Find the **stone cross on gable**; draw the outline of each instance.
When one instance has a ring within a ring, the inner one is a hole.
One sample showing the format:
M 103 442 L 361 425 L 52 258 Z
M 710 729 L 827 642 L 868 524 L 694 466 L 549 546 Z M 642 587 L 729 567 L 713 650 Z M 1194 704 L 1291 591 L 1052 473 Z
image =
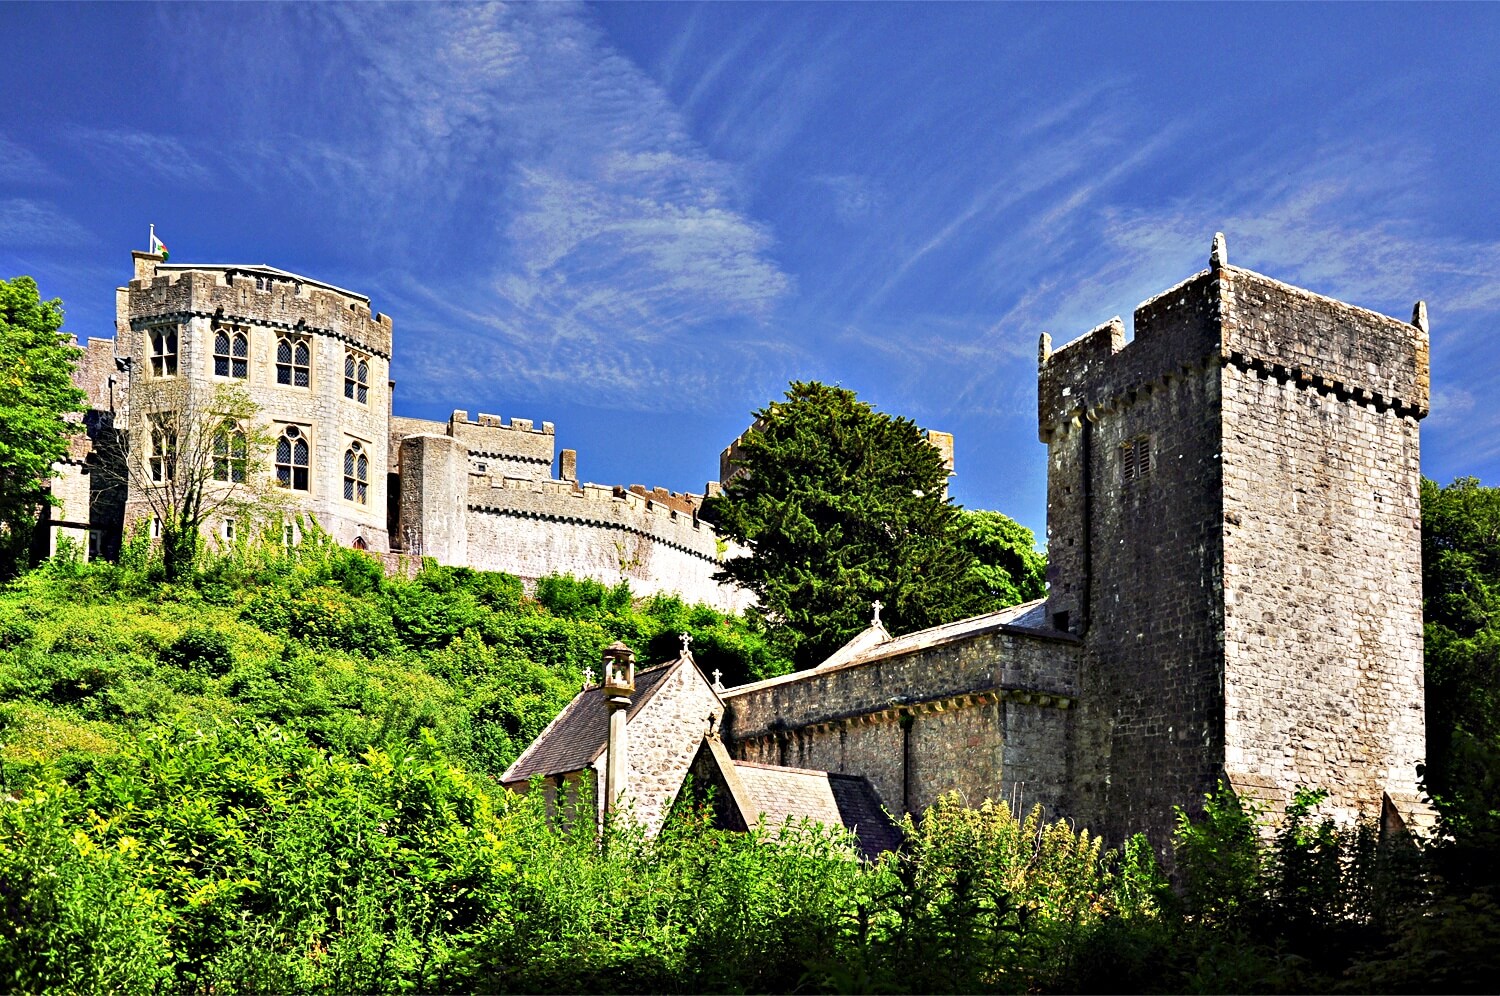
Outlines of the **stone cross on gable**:
M 684 657 L 690 653 L 690 647 L 692 642 L 692 638 L 690 634 L 686 632 L 680 633 L 681 649 L 681 653 Z
M 713 687 L 717 690 L 723 690 L 724 686 L 722 684 L 722 671 L 716 668 L 713 674 Z
M 584 680 L 583 687 L 585 690 L 594 687 L 594 683 L 595 673 L 592 667 L 589 667 L 584 670 Z
M 881 625 L 881 610 L 885 607 L 882 601 L 876 599 L 871 604 L 873 615 L 871 626 Z

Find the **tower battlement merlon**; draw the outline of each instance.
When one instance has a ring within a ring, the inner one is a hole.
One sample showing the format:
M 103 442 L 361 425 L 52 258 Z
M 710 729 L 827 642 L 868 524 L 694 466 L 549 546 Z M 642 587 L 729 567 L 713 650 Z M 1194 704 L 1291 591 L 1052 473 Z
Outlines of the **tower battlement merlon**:
M 211 318 L 232 324 L 257 325 L 329 335 L 389 360 L 392 346 L 392 319 L 384 314 L 372 312 L 368 297 L 270 266 L 230 264 L 169 264 L 157 262 L 152 268 L 138 268 L 137 276 L 120 291 L 120 313 L 129 315 L 131 327 L 155 320 L 182 320 L 198 317 Z
M 495 415 L 480 412 L 476 419 L 471 421 L 467 410 L 453 410 L 446 426 L 447 434 L 461 442 L 473 457 L 516 460 L 542 468 L 551 468 L 555 458 L 555 426 L 550 422 L 544 422 L 539 429 L 533 420 L 515 417 L 507 421 Z
M 1425 305 L 1420 302 L 1410 323 L 1305 290 L 1245 269 L 1224 266 L 1218 276 L 1222 318 L 1221 357 L 1225 362 L 1357 402 L 1371 402 L 1420 419 L 1428 413 L 1430 401 L 1429 339 Z
M 1370 403 L 1421 419 L 1429 406 L 1429 362 L 1425 304 L 1407 322 L 1305 290 L 1227 263 L 1222 236 L 1216 238 L 1211 267 L 1140 304 L 1134 311 L 1134 337 L 1127 343 L 1118 318 L 1053 351 L 1048 336 L 1039 349 L 1039 431 L 1044 443 L 1053 432 L 1083 414 L 1114 406 L 1141 390 L 1216 361 L 1360 403 Z

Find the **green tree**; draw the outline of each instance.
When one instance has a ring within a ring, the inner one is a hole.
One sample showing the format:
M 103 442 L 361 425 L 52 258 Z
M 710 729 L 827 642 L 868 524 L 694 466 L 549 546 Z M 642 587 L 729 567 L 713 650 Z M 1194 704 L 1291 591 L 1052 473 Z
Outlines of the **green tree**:
M 1495 793 L 1500 784 L 1500 488 L 1482 487 L 1476 478 L 1461 478 L 1444 488 L 1425 478 L 1422 483 L 1423 565 L 1428 751 L 1424 782 L 1438 801 L 1449 830 L 1459 837 L 1484 836 L 1500 847 L 1500 804 Z
M 135 501 L 142 503 L 161 524 L 162 563 L 168 580 L 179 580 L 192 569 L 203 543 L 203 525 L 214 517 L 235 519 L 242 527 L 283 513 L 287 504 L 268 473 L 273 440 L 267 428 L 257 422 L 259 408 L 242 388 L 225 384 L 209 389 L 178 379 L 146 382 L 133 386 L 128 428 L 120 442 L 124 453 L 101 463 L 101 472 L 117 474 Z
M 1037 549 L 1033 532 L 998 511 L 962 510 L 958 521 L 957 538 L 960 546 L 974 558 L 968 572 L 973 602 L 969 609 L 976 614 L 995 610 L 1039 598 L 1045 594 L 1046 559 Z
M 737 465 L 744 473 L 705 503 L 704 513 L 723 536 L 747 547 L 751 555 L 727 559 L 718 577 L 743 585 L 758 597 L 757 612 L 780 648 L 801 668 L 813 666 L 866 625 L 872 600 L 883 601 L 886 625 L 897 631 L 909 631 L 960 617 L 969 603 L 967 574 L 974 558 L 953 540 L 960 510 L 945 496 L 946 467 L 912 421 L 876 411 L 849 390 L 813 382 L 793 382 L 782 400 L 756 412 L 756 425 L 743 437 Z
M 79 350 L 68 344 L 60 331 L 64 315 L 60 300 L 41 301 L 35 281 L 23 275 L 10 281 L 0 280 L 0 577 L 13 572 L 27 549 L 39 510 L 47 500 L 53 464 L 67 455 L 70 436 L 82 427 L 64 416 L 82 411 L 86 395 L 72 384 Z

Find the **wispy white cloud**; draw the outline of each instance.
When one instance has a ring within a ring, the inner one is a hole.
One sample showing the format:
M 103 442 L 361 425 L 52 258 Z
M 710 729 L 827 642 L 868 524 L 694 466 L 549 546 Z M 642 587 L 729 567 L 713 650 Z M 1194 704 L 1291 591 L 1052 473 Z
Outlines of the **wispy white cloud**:
M 75 247 L 94 243 L 95 235 L 48 202 L 23 198 L 0 199 L 0 242 L 9 247 Z
M 398 341 L 424 340 L 423 350 L 398 349 L 397 366 L 404 397 L 459 388 L 493 393 L 541 395 L 561 387 L 590 394 L 600 406 L 649 407 L 684 384 L 734 381 L 752 364 L 713 358 L 737 355 L 796 285 L 777 259 L 775 232 L 747 209 L 738 167 L 715 157 L 691 135 L 690 119 L 652 78 L 608 44 L 587 8 L 569 5 L 432 5 L 405 6 L 340 5 L 278 10 L 274 25 L 287 46 L 316 48 L 323 74 L 297 82 L 307 92 L 356 89 L 360 100 L 311 101 L 258 62 L 238 93 L 241 144 L 227 167 L 249 185 L 317 200 L 316 209 L 371 235 L 365 267 L 398 268 L 396 261 L 422 258 L 420 283 L 402 273 L 379 289 L 385 306 L 396 318 Z M 197 36 L 217 38 L 218 26 L 193 9 L 180 15 Z M 254 109 L 274 104 L 286 110 L 274 118 L 257 117 Z
M 0 182 L 32 184 L 50 183 L 54 181 L 55 177 L 45 164 L 31 151 L 0 134 Z
M 886 199 L 886 192 L 882 184 L 872 176 L 852 173 L 822 174 L 811 177 L 811 182 L 827 190 L 831 196 L 835 215 L 845 224 L 854 224 L 866 220 L 881 209 Z
M 68 138 L 87 156 L 119 173 L 139 172 L 156 174 L 171 182 L 196 185 L 211 182 L 214 171 L 178 137 L 133 130 L 116 130 L 76 127 L 67 132 Z

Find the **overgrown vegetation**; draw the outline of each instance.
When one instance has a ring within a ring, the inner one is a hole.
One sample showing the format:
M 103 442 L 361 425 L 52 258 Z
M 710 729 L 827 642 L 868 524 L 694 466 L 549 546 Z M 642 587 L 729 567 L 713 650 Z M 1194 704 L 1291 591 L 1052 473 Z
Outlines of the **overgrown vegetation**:
M 48 482 L 53 464 L 67 455 L 70 436 L 83 427 L 64 418 L 82 412 L 85 396 L 71 381 L 80 351 L 67 343 L 61 330 L 63 315 L 61 300 L 43 301 L 33 278 L 23 276 L 0 281 L 0 580 L 12 577 L 25 559 L 39 511 L 48 497 Z
M 1211 798 L 1199 820 L 1180 819 L 1171 857 L 1175 890 L 1143 837 L 1111 852 L 1085 830 L 991 804 L 972 810 L 949 798 L 905 827 L 906 847 L 874 864 L 857 861 L 841 830 L 791 825 L 738 834 L 711 829 L 703 812 L 678 811 L 654 841 L 624 822 L 600 840 L 589 824 L 562 825 L 527 799 L 500 791 L 493 779 L 554 714 L 607 642 L 623 637 L 648 660 L 675 654 L 679 629 L 692 631 L 701 662 L 743 678 L 785 669 L 753 627 L 710 611 L 566 578 L 544 578 L 531 597 L 509 576 L 427 566 L 411 580 L 386 576 L 374 558 L 335 546 L 306 523 L 301 547 L 282 549 L 279 529 L 202 558 L 190 582 L 171 585 L 145 542 L 130 543 L 120 565 L 86 564 L 67 551 L 0 593 L 0 989 L 27 991 L 347 992 L 352 991 L 1482 991 L 1494 986 L 1500 924 L 1495 878 L 1466 861 L 1468 823 L 1450 820 L 1434 847 L 1384 846 L 1372 826 L 1342 827 L 1317 815 L 1318 793 L 1304 793 L 1275 833 L 1228 793 Z

